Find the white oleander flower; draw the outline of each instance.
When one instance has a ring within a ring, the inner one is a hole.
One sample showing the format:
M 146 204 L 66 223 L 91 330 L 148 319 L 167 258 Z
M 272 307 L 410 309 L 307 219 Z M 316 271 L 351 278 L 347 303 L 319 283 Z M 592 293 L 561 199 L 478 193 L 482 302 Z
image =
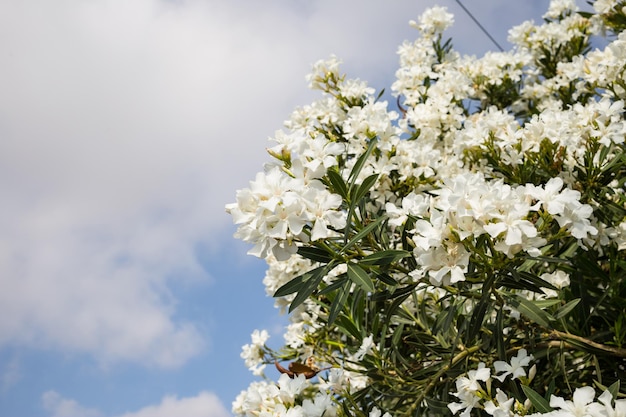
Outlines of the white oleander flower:
M 339 69 L 341 62 L 335 55 L 331 55 L 328 59 L 318 60 L 313 66 L 312 71 L 306 78 L 309 83 L 309 88 L 315 90 L 320 90 L 325 91 L 326 87 L 326 82 L 330 79 L 339 80 L 340 78 Z
M 595 0 L 593 3 L 593 7 L 596 12 L 599 13 L 604 14 L 609 12 L 619 3 L 618 0 Z
M 480 381 L 484 382 L 488 381 L 491 375 L 491 371 L 490 368 L 485 367 L 485 363 L 481 362 L 478 365 L 477 369 L 474 369 L 467 372 L 467 376 L 458 377 L 456 381 L 457 393 L 453 395 L 455 395 L 464 392 L 469 392 L 474 393 L 481 389 Z
M 575 0 L 551 0 L 548 11 L 542 16 L 545 19 L 555 19 L 561 16 L 578 10 Z
M 317 417 L 321 416 L 328 417 L 336 417 L 337 413 L 337 406 L 333 399 L 332 395 L 324 392 L 318 392 L 312 400 L 307 398 L 302 401 L 302 410 L 305 417 Z
M 386 412 L 383 414 L 381 410 L 376 407 L 375 407 L 369 412 L 369 416 L 367 417 L 393 417 L 387 412 Z
M 264 358 L 264 347 L 266 342 L 269 338 L 269 333 L 265 330 L 260 331 L 258 330 L 254 330 L 251 336 L 252 342 L 251 344 L 247 344 L 243 346 L 240 356 L 245 361 L 245 365 L 252 371 L 254 375 L 262 375 L 265 366 L 262 362 Z
M 586 417 L 597 417 L 604 416 L 604 407 L 597 403 L 593 402 L 595 395 L 595 390 L 591 387 L 587 386 L 585 387 L 577 388 L 573 394 L 572 400 L 566 400 L 563 398 L 552 395 L 550 399 L 550 406 L 559 409 L 559 416 Z
M 363 341 L 357 352 L 355 353 L 354 358 L 357 361 L 361 361 L 365 355 L 369 355 L 372 354 L 375 347 L 375 343 L 373 339 L 373 335 L 370 335 L 363 339 Z
M 517 355 L 512 357 L 509 363 L 502 361 L 494 361 L 494 369 L 500 374 L 495 376 L 495 378 L 502 382 L 510 375 L 512 379 L 516 379 L 526 376 L 526 370 L 523 368 L 528 366 L 533 359 L 533 355 L 528 355 L 526 349 L 521 348 Z
M 495 401 L 488 401 L 484 404 L 484 408 L 487 413 L 495 417 L 511 417 L 512 413 L 511 408 L 515 402 L 515 398 L 510 398 L 499 388 L 497 388 L 496 393 Z
M 447 12 L 447 8 L 437 6 L 425 10 L 419 18 L 417 22 L 412 20 L 408 23 L 422 32 L 423 35 L 432 35 L 441 33 L 454 23 L 454 16 Z
M 284 404 L 294 404 L 295 399 L 310 383 L 303 374 L 291 377 L 289 375 L 282 373 L 278 381 L 279 391 L 278 393 L 279 397 Z
M 611 394 L 607 389 L 598 397 L 598 401 L 604 405 L 604 410 L 606 414 L 606 417 L 626 417 L 626 399 L 620 399 L 613 401 L 613 398 Z

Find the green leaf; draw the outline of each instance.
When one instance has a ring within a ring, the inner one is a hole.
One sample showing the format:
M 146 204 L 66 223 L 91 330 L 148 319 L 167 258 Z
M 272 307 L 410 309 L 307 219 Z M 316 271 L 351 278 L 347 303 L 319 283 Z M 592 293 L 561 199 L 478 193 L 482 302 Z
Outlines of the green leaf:
M 364 326 L 367 321 L 365 318 L 367 313 L 366 312 L 366 302 L 365 298 L 366 292 L 360 289 L 355 289 L 355 291 L 351 293 L 351 303 L 349 311 L 352 319 L 357 327 L 359 332 L 363 333 L 362 327 Z
M 378 279 L 385 284 L 392 286 L 394 286 L 398 285 L 398 282 L 393 278 L 387 274 L 385 273 L 380 273 L 376 275 L 377 280 Z
M 402 250 L 386 250 L 371 254 L 363 258 L 359 262 L 360 264 L 369 265 L 388 265 L 397 261 L 400 259 L 410 256 L 411 254 L 410 252 Z
M 379 102 L 378 101 L 383 95 L 385 91 L 384 87 L 378 94 L 375 100 L 375 102 Z
M 451 329 L 455 329 L 452 325 L 454 319 L 455 319 L 457 311 L 457 305 L 454 303 L 450 303 L 445 309 L 438 314 L 432 327 L 432 333 L 439 335 L 446 335 L 450 334 Z
M 297 254 L 307 259 L 326 264 L 332 261 L 333 258 L 329 252 L 323 249 L 317 247 L 307 246 L 302 246 L 298 248 Z
M 531 273 L 510 268 L 508 271 L 509 275 L 505 276 L 503 279 L 499 280 L 498 284 L 511 289 L 524 289 L 539 293 L 543 293 L 542 287 L 554 290 L 558 290 L 554 285 Z
M 329 325 L 333 324 L 339 314 L 342 310 L 350 293 L 350 288 L 352 284 L 350 281 L 346 281 L 338 292 L 333 300 L 330 308 L 328 320 L 327 324 Z
M 323 295 L 328 294 L 336 290 L 345 284 L 348 279 L 346 274 L 341 274 L 341 275 L 337 277 L 338 278 L 326 287 L 319 291 L 318 295 Z
M 318 287 L 320 283 L 330 270 L 334 267 L 335 263 L 331 262 L 332 263 L 319 267 L 300 276 L 282 286 L 275 292 L 274 296 L 277 297 L 287 295 L 296 292 L 297 293 L 289 308 L 289 313 L 297 307 L 313 293 Z
M 359 202 L 353 198 L 356 194 L 354 190 L 354 186 L 359 174 L 363 167 L 367 159 L 371 154 L 377 142 L 377 139 L 372 139 L 369 144 L 366 150 L 358 159 L 349 175 L 349 181 L 350 183 L 347 192 L 349 203 L 347 218 L 348 222 L 345 228 L 345 232 L 344 241 L 347 242 L 349 233 L 351 229 L 351 221 L 355 211 L 355 207 Z
M 602 269 L 597 262 L 595 262 L 589 257 L 580 256 L 576 258 L 575 262 L 575 266 L 584 274 L 590 276 L 594 276 L 598 278 L 598 280 L 607 281 L 606 274 Z
M 550 321 L 554 321 L 554 318 L 546 312 L 540 308 L 531 301 L 523 297 L 518 295 L 518 296 L 509 298 L 509 300 L 513 306 L 515 308 L 522 314 L 532 321 L 544 327 L 550 328 Z
M 443 401 L 428 397 L 423 398 L 427 404 L 428 412 L 426 415 L 438 415 L 442 416 L 449 415 L 450 411 L 447 405 L 450 403 Z M 417 413 L 414 415 L 418 415 Z M 418 414 L 421 415 L 423 414 Z
M 496 343 L 497 356 L 499 360 L 506 361 L 506 351 L 504 337 L 504 312 L 502 308 L 497 311 L 496 322 L 496 331 L 494 335 Z
M 492 286 L 495 280 L 495 275 L 490 274 L 483 284 L 482 294 L 480 299 L 473 312 L 468 329 L 466 342 L 470 343 L 479 332 L 482 326 L 487 310 L 493 303 L 491 299 L 491 294 Z
M 618 380 L 606 389 L 612 394 L 613 399 L 617 399 L 620 388 L 620 380 Z
M 578 305 L 581 300 L 582 299 L 574 299 L 559 308 L 555 315 L 556 319 L 560 319 L 564 317 L 568 314 Z
M 379 176 L 378 174 L 372 174 L 365 179 L 355 190 L 351 190 L 354 195 L 350 198 L 352 203 L 356 204 L 368 193 L 371 188 L 376 182 Z
M 272 297 L 281 297 L 297 292 L 302 286 L 306 280 L 308 280 L 315 270 L 312 270 L 296 277 L 286 283 L 277 289 Z
M 345 253 L 345 251 L 361 240 L 361 239 L 369 234 L 374 229 L 380 225 L 383 221 L 387 219 L 387 215 L 383 215 L 374 221 L 370 223 L 362 229 L 353 237 L 344 246 L 339 253 Z
M 410 297 L 414 293 L 411 291 L 407 291 L 402 294 L 394 299 L 389 307 L 385 309 L 385 318 L 384 327 L 388 326 L 390 321 L 393 316 L 397 317 L 401 314 L 395 311 L 402 307 L 401 306 L 404 301 Z M 375 319 L 379 318 L 379 314 L 375 314 Z M 410 286 L 404 287 L 406 288 Z
M 401 323 L 394 331 L 392 337 L 392 344 L 395 346 L 399 345 L 401 340 L 402 335 L 404 328 L 404 324 Z
M 347 268 L 348 278 L 366 291 L 370 292 L 374 292 L 374 285 L 368 273 L 362 268 L 358 265 L 353 263 L 348 263 Z
M 527 397 L 538 412 L 543 413 L 548 413 L 554 410 L 550 406 L 548 401 L 530 387 L 523 384 L 521 387 Z
M 561 303 L 561 300 L 555 299 L 547 299 L 545 300 L 534 300 L 533 303 L 538 307 L 543 310 L 544 309 Z
M 572 239 L 571 243 L 563 249 L 559 255 L 559 257 L 563 258 L 564 259 L 569 259 L 573 257 L 579 249 L 578 242 L 574 239 Z
M 362 340 L 363 337 L 354 323 L 345 315 L 340 315 L 336 320 L 336 326 L 343 330 L 346 335 L 350 335 L 358 340 Z
M 329 180 L 334 189 L 334 191 L 338 193 L 344 200 L 348 200 L 348 190 L 347 185 L 340 174 L 331 168 L 332 169 L 328 169 L 327 174 Z
M 411 295 L 418 284 L 414 283 L 412 284 L 408 284 L 407 286 L 393 289 L 392 291 L 386 290 L 376 293 L 371 296 L 372 301 L 379 301 L 390 300 L 406 295 Z
M 367 159 L 371 154 L 377 143 L 377 139 L 372 139 L 369 143 L 368 147 L 365 152 L 361 154 L 350 173 L 349 177 L 350 185 L 350 189 L 352 188 L 365 163 Z

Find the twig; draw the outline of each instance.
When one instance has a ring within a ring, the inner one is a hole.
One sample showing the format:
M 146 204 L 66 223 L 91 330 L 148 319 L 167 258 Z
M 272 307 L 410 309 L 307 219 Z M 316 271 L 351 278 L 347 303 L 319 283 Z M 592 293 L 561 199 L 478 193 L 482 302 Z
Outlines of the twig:
M 626 349 L 620 348 L 599 343 L 593 341 L 583 337 L 563 332 L 557 330 L 553 330 L 550 334 L 550 337 L 554 339 L 558 339 L 567 343 L 568 341 L 572 342 L 576 342 L 605 353 L 611 355 L 622 358 L 626 358 Z M 572 343 L 568 343 L 568 345 L 573 346 Z

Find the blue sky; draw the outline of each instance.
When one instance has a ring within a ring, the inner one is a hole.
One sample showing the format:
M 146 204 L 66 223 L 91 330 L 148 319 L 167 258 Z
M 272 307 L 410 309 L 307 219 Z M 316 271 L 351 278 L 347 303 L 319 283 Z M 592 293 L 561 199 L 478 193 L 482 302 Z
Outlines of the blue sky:
M 231 400 L 254 379 L 238 356 L 253 329 L 267 328 L 278 345 L 286 318 L 279 316 L 263 289 L 264 263 L 245 254 L 248 248 L 231 237 L 234 229 L 223 208 L 263 165 L 268 140 L 296 106 L 312 101 L 304 77 L 313 62 L 334 53 L 344 61 L 344 71 L 378 88 L 389 87 L 397 65 L 396 46 L 417 34 L 407 24 L 429 6 L 441 4 L 455 14 L 454 45 L 461 53 L 480 54 L 495 48 L 454 1 L 271 0 L 267 1 L 155 0 L 31 0 L 0 3 L 0 264 L 0 416 L 59 417 L 229 416 Z M 504 46 L 508 28 L 530 18 L 539 20 L 549 2 L 537 0 L 473 0 L 466 5 Z

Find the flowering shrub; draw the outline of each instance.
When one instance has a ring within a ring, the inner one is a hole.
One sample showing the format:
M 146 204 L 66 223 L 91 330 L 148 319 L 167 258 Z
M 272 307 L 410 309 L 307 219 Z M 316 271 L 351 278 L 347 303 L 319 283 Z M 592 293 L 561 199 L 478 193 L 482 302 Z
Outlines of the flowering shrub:
M 295 111 L 270 148 L 271 161 L 227 208 L 238 226 L 237 237 L 254 245 L 250 252 L 268 261 L 264 284 L 278 307 L 291 313 L 282 350 L 269 349 L 266 331 L 256 331 L 241 353 L 248 368 L 265 379 L 254 383 L 233 402 L 233 413 L 243 416 L 336 416 L 387 417 L 431 415 L 552 416 L 626 416 L 626 389 L 619 384 L 626 376 L 626 197 L 625 193 L 626 1 L 596 0 L 593 13 L 580 13 L 572 0 L 552 0 L 542 25 L 527 22 L 509 31 L 514 50 L 477 58 L 460 56 L 442 34 L 454 19 L 444 8 L 434 7 L 410 24 L 420 32 L 419 39 L 399 46 L 400 64 L 392 90 L 399 102 L 395 112 L 364 81 L 347 79 L 336 57 L 316 63 L 307 81 L 323 94 L 319 100 Z M 603 49 L 591 49 L 590 36 L 606 35 Z

